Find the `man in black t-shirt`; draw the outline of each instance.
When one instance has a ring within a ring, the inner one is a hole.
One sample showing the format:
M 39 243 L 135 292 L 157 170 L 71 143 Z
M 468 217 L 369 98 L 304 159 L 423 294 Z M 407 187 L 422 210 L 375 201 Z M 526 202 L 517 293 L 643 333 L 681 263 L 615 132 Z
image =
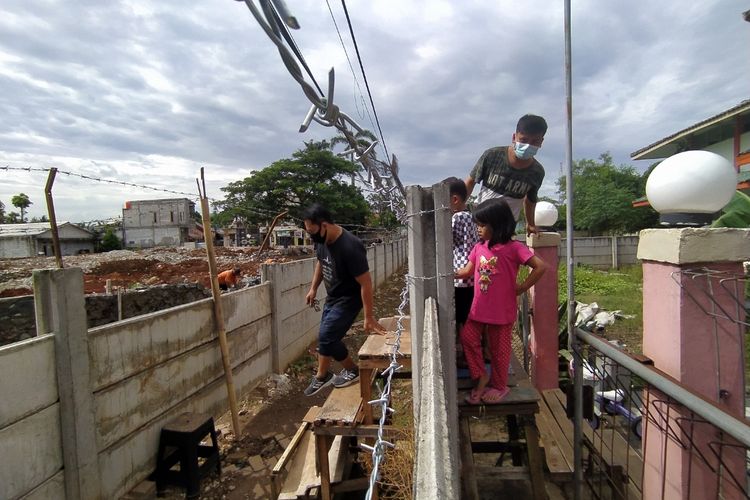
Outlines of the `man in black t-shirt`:
M 315 243 L 316 263 L 310 289 L 305 298 L 307 305 L 315 306 L 317 290 L 321 282 L 325 283 L 327 295 L 322 314 L 318 339 L 318 370 L 304 394 L 311 397 L 330 383 L 335 387 L 345 387 L 357 381 L 359 377 L 358 368 L 351 358 L 342 340 L 364 306 L 364 330 L 385 335 L 385 331 L 373 316 L 373 289 L 365 247 L 361 240 L 334 222 L 329 211 L 320 204 L 314 204 L 303 212 L 304 227 Z M 329 372 L 332 358 L 343 365 L 342 371 L 335 375 Z

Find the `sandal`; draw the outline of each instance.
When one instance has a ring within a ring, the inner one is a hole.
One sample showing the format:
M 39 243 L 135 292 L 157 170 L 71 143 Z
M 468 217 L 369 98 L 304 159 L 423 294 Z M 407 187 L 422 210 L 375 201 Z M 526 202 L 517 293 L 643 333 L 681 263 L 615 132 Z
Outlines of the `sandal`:
M 508 395 L 510 391 L 510 387 L 506 387 L 501 390 L 494 388 L 487 388 L 484 392 L 481 397 L 481 402 L 487 404 L 497 404 L 501 402 Z
M 471 390 L 470 394 L 465 397 L 465 402 L 471 405 L 478 405 L 482 404 L 483 397 L 486 393 L 487 389 L 484 389 L 480 392 L 475 388 Z

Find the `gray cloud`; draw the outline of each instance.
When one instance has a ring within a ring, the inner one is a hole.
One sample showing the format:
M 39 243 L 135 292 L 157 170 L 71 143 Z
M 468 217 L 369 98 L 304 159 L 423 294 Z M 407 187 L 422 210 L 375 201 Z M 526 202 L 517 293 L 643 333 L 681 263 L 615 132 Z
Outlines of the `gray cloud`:
M 193 193 L 199 166 L 206 166 L 210 195 L 221 197 L 219 188 L 295 151 L 306 140 L 331 138 L 336 132 L 315 124 L 302 136 L 296 131 L 310 103 L 282 65 L 278 53 L 241 2 L 147 2 L 143 0 L 46 2 L 5 0 L 0 25 L 0 166 L 47 168 L 53 166 L 84 174 Z M 457 4 L 453 2 L 377 2 L 348 5 L 389 151 L 399 157 L 403 181 L 428 185 L 450 175 L 465 176 L 485 147 L 508 143 L 518 116 L 528 112 L 543 114 L 551 125 L 539 157 L 547 171 L 544 194 L 552 195 L 564 153 L 565 137 L 562 6 L 539 0 L 520 3 L 507 1 Z M 746 80 L 750 29 L 732 2 L 636 1 L 604 4 L 590 0 L 573 3 L 573 52 L 574 158 L 594 158 L 609 150 L 617 163 L 630 163 L 628 153 L 748 99 Z M 329 68 L 336 68 L 336 103 L 363 126 L 375 130 L 363 106 L 326 6 L 317 1 L 290 4 L 303 28 L 293 34 L 320 84 L 325 87 Z M 159 196 L 158 192 L 84 181 L 70 176 L 60 176 L 55 187 L 57 210 L 67 219 L 80 220 L 119 215 L 123 200 Z M 42 192 L 45 174 L 3 170 L 0 198 L 8 207 L 12 196 L 22 191 L 32 196 L 31 216 L 45 213 Z M 330 3 L 356 71 L 358 66 L 340 5 Z

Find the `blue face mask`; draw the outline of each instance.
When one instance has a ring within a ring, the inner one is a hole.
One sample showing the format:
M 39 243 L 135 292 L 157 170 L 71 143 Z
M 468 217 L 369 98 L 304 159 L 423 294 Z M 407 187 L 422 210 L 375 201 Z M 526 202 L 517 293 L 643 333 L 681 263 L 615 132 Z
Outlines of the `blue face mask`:
M 538 151 L 539 147 L 528 144 L 518 142 L 514 142 L 514 151 L 517 158 L 520 159 L 525 160 L 533 158 Z

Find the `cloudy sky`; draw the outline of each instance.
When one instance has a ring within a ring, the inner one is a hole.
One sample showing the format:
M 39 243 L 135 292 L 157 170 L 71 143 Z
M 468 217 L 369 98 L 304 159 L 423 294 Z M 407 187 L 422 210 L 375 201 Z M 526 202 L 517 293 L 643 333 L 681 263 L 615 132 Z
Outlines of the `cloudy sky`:
M 76 174 L 195 194 L 199 167 L 205 166 L 209 197 L 222 198 L 221 187 L 290 154 L 305 140 L 331 138 L 335 131 L 314 123 L 305 135 L 296 131 L 310 104 L 283 65 L 276 50 L 243 3 L 229 0 L 174 1 L 2 0 L 0 16 L 0 200 L 12 211 L 11 196 L 24 191 L 31 199 L 30 216 L 46 214 L 43 191 L 47 173 L 33 170 L 53 167 Z M 388 150 L 398 155 L 403 183 L 429 185 L 449 175 L 464 177 L 485 148 L 509 143 L 518 116 L 529 112 L 546 116 L 550 127 L 539 157 L 547 172 L 543 193 L 551 196 L 564 159 L 565 124 L 563 2 L 492 0 L 456 1 L 348 0 L 348 8 Z M 740 14 L 750 6 L 746 1 L 633 0 L 612 2 L 573 0 L 572 24 L 574 136 L 574 158 L 594 158 L 608 150 L 617 161 L 645 169 L 648 162 L 630 162 L 629 153 L 750 98 L 750 24 Z M 331 67 L 336 71 L 335 102 L 365 128 L 374 129 L 351 71 L 325 0 L 286 0 L 302 27 L 292 34 L 323 90 Z M 125 200 L 176 196 L 171 194 L 59 174 L 53 189 L 58 220 L 84 221 L 119 216 Z M 354 67 L 358 66 L 340 1 L 329 1 Z M 357 71 L 358 84 L 367 100 L 363 79 Z

